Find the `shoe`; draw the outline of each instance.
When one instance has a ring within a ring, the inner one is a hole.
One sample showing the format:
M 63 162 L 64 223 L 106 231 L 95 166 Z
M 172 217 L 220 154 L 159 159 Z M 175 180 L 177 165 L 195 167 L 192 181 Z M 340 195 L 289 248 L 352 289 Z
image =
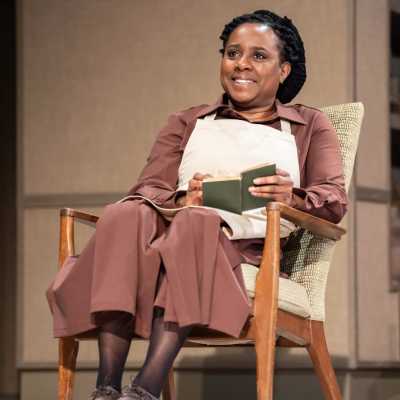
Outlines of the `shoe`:
M 129 385 L 122 390 L 122 394 L 119 400 L 160 400 L 154 396 L 138 385 L 131 382 Z
M 119 392 L 111 386 L 101 386 L 97 388 L 96 388 L 91 395 L 90 400 L 116 400 L 120 399 L 121 393 Z

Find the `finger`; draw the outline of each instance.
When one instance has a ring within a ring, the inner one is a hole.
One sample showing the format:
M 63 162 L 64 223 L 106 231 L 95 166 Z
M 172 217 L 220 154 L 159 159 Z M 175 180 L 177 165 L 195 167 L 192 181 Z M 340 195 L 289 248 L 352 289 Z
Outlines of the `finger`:
M 192 178 L 189 182 L 189 191 L 192 191 L 201 190 L 202 186 L 202 181 L 197 180 L 193 179 Z
M 258 185 L 249 186 L 248 190 L 256 192 L 258 191 L 265 192 L 274 192 L 276 191 L 280 193 L 280 192 L 287 191 L 292 191 L 293 187 L 293 186 L 292 182 L 281 182 L 280 184 L 276 184 Z
M 205 180 L 203 179 L 207 178 L 212 176 L 209 174 L 203 174 L 199 172 L 196 172 L 193 177 L 192 179 L 194 179 L 200 181 Z
M 191 198 L 202 197 L 203 193 L 202 190 L 192 190 L 194 191 L 189 191 L 187 195 L 188 196 Z
M 291 195 L 290 193 L 264 193 L 260 192 L 262 193 L 252 193 L 253 196 L 259 198 L 263 198 L 286 203 L 290 203 Z
M 202 205 L 202 191 L 196 191 L 194 197 L 193 195 L 192 204 L 195 205 Z
M 249 187 L 250 194 L 251 193 L 268 193 L 275 194 L 286 193 L 291 193 L 292 191 L 292 186 L 290 185 L 268 185 L 264 186 L 253 186 Z
M 273 176 L 260 177 L 253 180 L 254 185 L 269 185 L 273 184 L 276 185 L 293 184 L 293 182 L 289 176 L 288 177 L 284 176 L 276 175 L 271 175 Z
M 285 176 L 290 176 L 290 174 L 286 171 L 282 169 L 278 168 L 276 168 L 276 175 Z

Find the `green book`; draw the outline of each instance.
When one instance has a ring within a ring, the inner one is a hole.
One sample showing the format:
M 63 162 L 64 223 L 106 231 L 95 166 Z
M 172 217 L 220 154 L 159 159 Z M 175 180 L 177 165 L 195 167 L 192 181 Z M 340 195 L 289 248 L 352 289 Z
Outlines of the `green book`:
M 245 211 L 265 206 L 269 199 L 256 197 L 251 194 L 247 189 L 251 186 L 257 186 L 252 182 L 255 178 L 274 175 L 276 174 L 276 165 L 268 163 L 249 168 L 241 172 L 239 177 L 218 177 L 205 179 L 202 186 L 203 190 L 203 205 L 210 207 L 217 208 L 239 214 Z

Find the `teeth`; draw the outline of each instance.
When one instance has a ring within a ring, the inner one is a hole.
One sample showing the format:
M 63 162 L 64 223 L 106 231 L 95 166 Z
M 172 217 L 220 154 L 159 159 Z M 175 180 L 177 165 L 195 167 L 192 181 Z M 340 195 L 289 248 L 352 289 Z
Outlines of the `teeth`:
M 235 79 L 235 82 L 241 84 L 248 84 L 254 82 L 250 80 L 239 79 Z

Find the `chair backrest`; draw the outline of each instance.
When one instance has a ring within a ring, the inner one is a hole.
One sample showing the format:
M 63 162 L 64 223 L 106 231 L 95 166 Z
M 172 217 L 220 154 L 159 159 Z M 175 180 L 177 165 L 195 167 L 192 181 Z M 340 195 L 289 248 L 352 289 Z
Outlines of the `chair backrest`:
M 305 287 L 311 304 L 311 319 L 321 321 L 325 320 L 325 294 L 328 274 L 334 247 L 336 242 L 326 239 L 319 238 L 304 230 L 299 230 L 290 237 L 284 252 L 282 263 L 283 270 L 289 274 L 291 279 Z M 351 181 L 355 158 L 364 110 L 362 103 L 350 103 L 326 107 L 321 109 L 329 118 L 338 135 L 345 179 L 346 190 L 348 190 Z

